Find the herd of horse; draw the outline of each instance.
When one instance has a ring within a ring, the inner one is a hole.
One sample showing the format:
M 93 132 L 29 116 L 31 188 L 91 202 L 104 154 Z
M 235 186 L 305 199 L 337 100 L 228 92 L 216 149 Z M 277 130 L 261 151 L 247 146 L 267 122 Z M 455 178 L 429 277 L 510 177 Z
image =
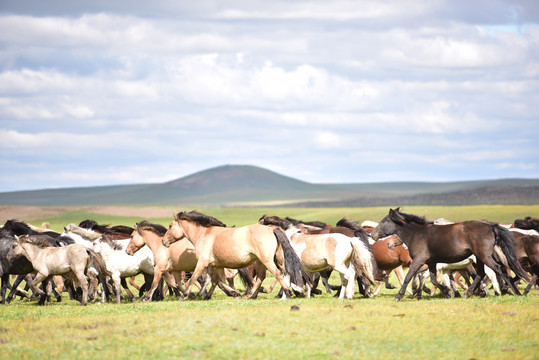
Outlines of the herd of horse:
M 443 221 L 430 221 L 423 217 L 393 209 L 378 223 L 366 221 L 362 223 L 344 218 L 333 226 L 320 222 L 306 222 L 274 216 L 262 216 L 256 224 L 229 228 L 216 218 L 192 210 L 176 213 L 168 228 L 144 220 L 133 227 L 100 225 L 91 220 L 65 226 L 63 233 L 33 227 L 21 221 L 7 220 L 0 230 L 0 300 L 2 304 L 10 303 L 14 296 L 36 298 L 39 304 L 50 304 L 52 294 L 60 302 L 63 290 L 85 305 L 89 302 L 114 300 L 120 304 L 124 291 L 131 302 L 135 299 L 126 280 L 139 291 L 140 301 L 162 300 L 169 292 L 180 299 L 201 297 L 210 300 L 217 286 L 230 297 L 256 298 L 260 292 L 271 292 L 276 285 L 280 285 L 279 297 L 310 297 L 323 292 L 317 288 L 321 278 L 327 292 L 337 291 L 335 297 L 350 299 L 354 298 L 356 282 L 360 294 L 367 297 L 377 296 L 383 283 L 389 288 L 388 277 L 393 270 L 401 286 L 394 300 L 400 301 L 407 292 L 420 299 L 424 291 L 432 295 L 437 287 L 446 298 L 460 296 L 459 287 L 465 289 L 464 297 L 489 295 L 489 284 L 497 295 L 509 293 L 519 296 L 518 282 L 527 282 L 524 295 L 539 284 L 539 219 L 528 217 L 506 225 L 482 221 L 466 221 L 454 223 Z M 332 286 L 328 281 L 334 270 L 340 276 L 340 285 Z M 268 288 L 262 287 L 268 270 L 275 280 Z M 245 287 L 244 295 L 235 285 L 234 278 L 239 275 Z M 140 273 L 145 282 L 140 286 L 132 279 Z M 433 286 L 432 291 L 424 285 L 428 276 Z M 199 289 L 196 296 L 192 290 L 194 286 Z M 24 279 L 27 288 L 19 287 Z M 410 268 L 405 276 L 403 268 Z

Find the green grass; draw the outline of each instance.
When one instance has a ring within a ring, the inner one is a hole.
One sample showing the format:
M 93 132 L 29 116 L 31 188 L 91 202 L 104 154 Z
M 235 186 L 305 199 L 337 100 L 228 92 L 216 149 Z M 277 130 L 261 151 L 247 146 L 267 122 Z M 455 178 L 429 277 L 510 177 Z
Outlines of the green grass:
M 539 359 L 539 290 L 533 289 L 527 297 L 511 296 L 463 299 L 442 299 L 439 294 L 417 301 L 408 295 L 396 304 L 393 299 L 398 290 L 383 290 L 377 298 L 368 299 L 357 296 L 351 300 L 338 300 L 325 293 L 313 299 L 276 300 L 273 294 L 262 294 L 258 300 L 230 299 L 217 289 L 211 301 L 193 300 L 181 302 L 172 297 L 157 303 L 129 303 L 124 299 L 121 304 L 89 304 L 86 308 L 64 296 L 62 303 L 52 302 L 51 306 L 39 307 L 32 301 L 15 300 L 12 304 L 0 307 L 0 358 L 42 359 L 102 358 L 129 359 L 137 358 L 244 359 L 323 359 L 332 358 L 355 359 L 426 359 Z M 387 214 L 388 207 L 375 208 L 209 208 L 198 209 L 231 225 L 242 225 L 255 222 L 262 214 L 288 216 L 304 220 L 320 220 L 333 224 L 343 216 L 361 221 L 368 219 L 378 221 Z M 539 216 L 539 205 L 521 206 L 405 207 L 404 211 L 426 216 L 431 219 L 442 217 L 452 220 L 481 219 L 486 218 L 492 221 L 508 222 L 527 216 Z M 48 220 L 54 230 L 61 230 L 64 225 L 90 218 L 102 223 L 130 225 L 143 218 L 131 217 L 117 217 L 74 210 L 56 216 L 33 220 L 31 224 L 38 225 Z M 155 218 L 150 220 L 167 226 L 171 218 Z M 299 305 L 299 311 L 291 311 L 291 305 Z M 335 273 L 330 282 L 338 285 Z
M 333 225 L 343 217 L 360 221 L 368 220 L 379 221 L 388 213 L 388 207 L 373 207 L 369 208 L 195 208 L 208 215 L 214 216 L 229 226 L 240 226 L 255 223 L 264 214 L 268 215 L 287 216 L 305 221 L 322 221 Z M 530 216 L 539 217 L 539 205 L 477 205 L 475 206 L 409 206 L 401 209 L 405 212 L 424 216 L 433 220 L 443 217 L 449 220 L 455 221 L 488 219 L 490 221 L 506 223 L 512 223 L 515 219 Z M 56 216 L 50 216 L 31 220 L 31 224 L 38 226 L 45 221 L 49 222 L 53 230 L 60 231 L 69 223 L 78 223 L 85 219 L 92 219 L 100 223 L 119 225 L 119 224 L 132 226 L 136 222 L 146 219 L 156 223 L 168 226 L 172 218 L 172 214 L 165 218 L 126 217 L 92 213 L 85 211 L 74 209 Z M 182 207 L 178 206 L 177 211 L 195 209 L 190 207 Z
M 418 301 L 407 296 L 397 304 L 392 299 L 398 290 L 384 290 L 378 297 L 371 299 L 363 298 L 358 295 L 352 300 L 338 300 L 325 293 L 313 299 L 276 300 L 273 294 L 263 294 L 256 300 L 230 299 L 218 290 L 210 301 L 197 300 L 179 301 L 170 296 L 163 302 L 148 303 L 92 304 L 82 308 L 77 302 L 68 300 L 45 307 L 37 307 L 34 302 L 16 300 L 12 305 L 0 306 L 0 358 L 22 358 L 26 359 L 49 358 L 126 358 L 263 359 L 319 359 L 334 358 L 357 359 L 361 358 L 376 359 L 398 358 L 403 359 L 431 358 L 436 359 L 536 359 L 539 353 L 539 332 L 536 327 L 539 320 L 539 291 L 534 289 L 526 298 L 512 296 L 463 299 L 443 299 L 438 296 Z M 292 311 L 291 305 L 298 305 L 300 310 Z

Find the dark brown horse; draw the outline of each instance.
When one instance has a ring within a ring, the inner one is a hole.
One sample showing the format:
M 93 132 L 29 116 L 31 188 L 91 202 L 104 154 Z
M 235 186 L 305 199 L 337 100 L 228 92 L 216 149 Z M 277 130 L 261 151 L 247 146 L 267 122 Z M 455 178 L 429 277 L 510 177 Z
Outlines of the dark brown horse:
M 428 265 L 430 273 L 431 282 L 440 289 L 446 297 L 451 297 L 451 290 L 438 282 L 436 278 L 436 266 L 437 262 L 453 263 L 463 260 L 473 254 L 477 259 L 477 276 L 465 295 L 470 297 L 485 275 L 484 265 L 488 266 L 496 273 L 500 287 L 502 287 L 501 278 L 505 279 L 512 285 L 507 275 L 503 273 L 500 264 L 496 262 L 493 256 L 495 244 L 500 247 L 507 259 L 509 267 L 517 275 L 529 282 L 530 278 L 516 259 L 514 239 L 509 231 L 497 224 L 478 221 L 466 221 L 454 224 L 444 225 L 437 225 L 421 216 L 402 213 L 398 207 L 396 210 L 390 209 L 389 213 L 371 233 L 374 240 L 390 235 L 395 234 L 407 245 L 413 261 L 409 271 L 399 292 L 394 299 L 398 301 L 403 297 L 408 284 L 424 264 Z M 514 285 L 512 290 L 517 294 L 521 294 Z
M 532 274 L 532 280 L 525 290 L 523 295 L 527 295 L 533 285 L 537 284 L 539 279 L 539 236 L 529 235 L 521 233 L 517 231 L 511 231 L 515 240 L 516 254 L 518 260 L 525 269 Z

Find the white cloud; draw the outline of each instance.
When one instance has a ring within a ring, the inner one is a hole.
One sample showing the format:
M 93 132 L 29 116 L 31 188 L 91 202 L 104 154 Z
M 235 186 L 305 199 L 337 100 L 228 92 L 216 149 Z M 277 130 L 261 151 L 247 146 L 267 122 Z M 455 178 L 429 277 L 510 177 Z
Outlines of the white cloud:
M 282 166 L 280 161 L 297 164 L 289 175 L 305 175 L 309 180 L 348 177 L 360 180 L 358 163 L 369 163 L 369 178 L 381 180 L 390 173 L 411 179 L 453 178 L 539 176 L 536 141 L 539 107 L 539 26 L 531 4 L 500 2 L 487 7 L 484 2 L 443 1 L 432 3 L 421 1 L 365 2 L 348 1 L 248 2 L 183 2 L 131 3 L 124 10 L 122 2 L 71 3 L 47 1 L 47 8 L 22 0 L 7 6 L 0 16 L 0 163 L 11 159 L 18 163 L 49 165 L 57 159 L 56 172 L 69 181 L 69 168 L 84 158 L 88 174 L 102 166 L 122 167 L 117 178 L 100 176 L 111 181 L 134 181 L 137 170 L 142 180 L 169 179 L 224 163 L 266 164 L 275 170 Z M 172 157 L 178 160 L 168 169 L 162 165 L 133 165 L 134 158 L 151 163 L 162 164 Z M 21 168 L 8 162 L 6 171 L 21 172 Z M 78 182 L 92 184 L 92 177 L 83 175 Z M 406 156 L 409 168 L 395 160 Z

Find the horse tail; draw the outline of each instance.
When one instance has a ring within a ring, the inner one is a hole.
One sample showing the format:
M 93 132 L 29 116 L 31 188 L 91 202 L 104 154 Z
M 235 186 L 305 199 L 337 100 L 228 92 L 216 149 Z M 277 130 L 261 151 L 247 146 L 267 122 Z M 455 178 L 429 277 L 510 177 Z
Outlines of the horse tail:
M 361 272 L 373 285 L 375 284 L 374 275 L 374 268 L 375 260 L 373 255 L 371 251 L 369 251 L 368 247 L 356 237 L 350 238 L 352 249 L 352 263 L 357 272 Z
M 110 273 L 106 268 L 106 267 L 105 263 L 101 256 L 91 249 L 86 249 L 86 251 L 90 258 L 90 261 L 87 267 L 89 269 L 95 269 L 97 272 L 96 276 L 97 275 L 105 276 L 110 275 Z
M 302 274 L 303 268 L 300 260 L 298 256 L 292 247 L 289 239 L 283 231 L 279 228 L 274 228 L 273 231 L 276 238 L 283 251 L 284 259 L 284 263 L 286 272 L 290 277 L 291 282 L 299 287 L 303 287 L 304 283 L 304 278 Z
M 372 272 L 373 276 L 375 274 L 380 274 L 380 271 L 377 264 L 369 239 L 370 238 L 368 234 L 364 229 L 360 227 L 360 228 L 356 229 L 354 233 L 357 238 L 363 243 L 369 252 L 371 256 Z
M 246 268 L 239 268 L 238 271 L 240 278 L 244 286 L 249 289 L 253 287 L 254 283 L 253 284 L 253 279 L 248 269 Z
M 499 246 L 506 258 L 508 264 L 510 268 L 516 275 L 525 280 L 529 283 L 531 279 L 528 273 L 523 269 L 516 256 L 515 243 L 513 236 L 509 230 L 497 224 L 492 224 L 492 230 L 494 234 L 495 238 L 495 245 Z

